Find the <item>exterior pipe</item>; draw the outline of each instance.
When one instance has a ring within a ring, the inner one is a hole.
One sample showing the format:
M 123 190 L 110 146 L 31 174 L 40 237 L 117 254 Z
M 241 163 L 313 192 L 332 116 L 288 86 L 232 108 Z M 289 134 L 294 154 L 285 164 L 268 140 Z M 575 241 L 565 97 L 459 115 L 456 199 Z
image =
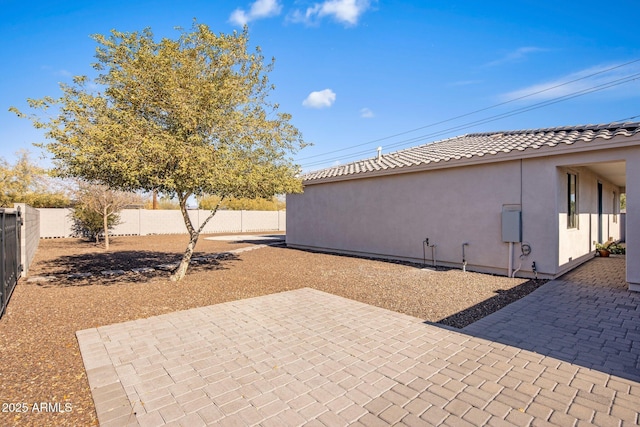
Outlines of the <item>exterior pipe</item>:
M 515 276 L 520 269 L 521 269 L 522 265 L 522 260 L 523 256 L 520 256 L 520 262 L 518 268 L 514 270 L 511 276 L 509 277 L 515 278 Z
M 519 257 L 520 262 L 518 268 L 512 273 L 511 277 L 514 278 L 519 270 L 521 269 L 523 260 L 531 253 L 531 245 L 525 242 L 520 242 L 522 254 Z
M 426 266 L 426 247 L 429 247 L 429 238 L 424 238 L 426 239 L 422 242 L 423 244 L 423 266 Z
M 508 270 L 508 277 L 512 277 L 513 261 L 513 242 L 509 242 L 509 251 Z
M 429 242 L 429 238 L 426 238 L 423 242 L 423 265 L 426 265 L 426 247 L 430 247 L 431 248 L 432 256 L 432 263 L 434 268 L 436 267 L 436 263 L 435 252 L 436 245 L 434 244 L 430 245 Z
M 436 259 L 435 255 L 436 245 L 434 244 L 435 245 L 431 245 L 432 250 L 432 254 L 433 266 L 435 269 L 436 265 Z
M 462 258 L 463 268 L 463 272 L 466 272 L 466 267 L 467 261 L 466 263 L 465 249 L 465 245 L 466 247 L 469 243 L 468 242 L 464 242 L 463 244 L 462 242 Z

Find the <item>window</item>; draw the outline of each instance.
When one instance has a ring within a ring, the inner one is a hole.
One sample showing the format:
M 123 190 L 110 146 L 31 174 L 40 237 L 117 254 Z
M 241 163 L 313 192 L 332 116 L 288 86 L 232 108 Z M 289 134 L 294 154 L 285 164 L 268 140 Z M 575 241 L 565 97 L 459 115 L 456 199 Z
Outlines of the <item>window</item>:
M 568 185 L 567 210 L 567 228 L 578 228 L 577 198 L 577 175 L 572 173 L 568 173 L 567 176 Z

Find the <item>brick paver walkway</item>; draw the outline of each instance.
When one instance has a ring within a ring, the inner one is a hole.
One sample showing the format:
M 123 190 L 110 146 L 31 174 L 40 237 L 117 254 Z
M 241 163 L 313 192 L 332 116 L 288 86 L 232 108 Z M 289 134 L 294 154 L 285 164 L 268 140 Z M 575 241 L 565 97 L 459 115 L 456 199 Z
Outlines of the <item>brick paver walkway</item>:
M 625 258 L 619 257 L 594 259 L 577 269 L 546 285 L 540 292 L 536 292 L 465 328 L 464 332 L 508 345 L 529 350 L 575 364 L 640 382 L 640 293 L 630 292 L 625 279 Z
M 310 289 L 299 290 L 211 306 L 77 332 L 101 426 L 220 425 L 238 426 L 443 425 L 553 425 L 560 426 L 637 424 L 640 404 L 640 384 L 636 382 L 639 326 L 637 294 L 589 284 L 589 274 L 579 271 L 542 287 L 521 301 L 506 317 L 501 311 L 459 332 L 424 323 L 419 319 Z M 592 304 L 609 312 L 601 317 L 584 316 L 578 311 Z M 590 358 L 583 351 L 593 352 L 598 362 L 588 366 Z M 601 270 L 605 266 L 598 260 L 594 268 Z M 581 341 L 600 343 L 582 346 Z M 558 305 L 567 305 L 561 313 Z

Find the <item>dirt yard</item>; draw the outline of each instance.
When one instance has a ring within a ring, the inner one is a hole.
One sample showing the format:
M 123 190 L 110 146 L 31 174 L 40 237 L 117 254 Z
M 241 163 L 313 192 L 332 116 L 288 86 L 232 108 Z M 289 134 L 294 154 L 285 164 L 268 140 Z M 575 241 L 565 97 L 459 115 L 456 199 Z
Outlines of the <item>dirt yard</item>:
M 33 426 L 56 425 L 80 426 L 97 425 L 97 418 L 75 334 L 79 330 L 234 300 L 308 287 L 454 327 L 462 327 L 529 293 L 543 283 L 458 271 L 423 271 L 417 266 L 303 251 L 274 246 L 212 258 L 203 257 L 255 245 L 254 242 L 231 242 L 200 239 L 195 256 L 204 258 L 191 268 L 182 282 L 170 282 L 168 272 L 133 273 L 130 269 L 149 267 L 178 261 L 187 243 L 187 235 L 114 237 L 109 253 L 92 243 L 75 239 L 42 240 L 28 278 L 23 278 L 16 288 L 0 325 L 0 426 Z M 125 270 L 126 274 L 109 277 L 101 273 L 106 270 Z M 77 273 L 92 273 L 91 277 L 71 279 L 66 276 Z M 37 277 L 54 276 L 52 281 L 33 281 Z

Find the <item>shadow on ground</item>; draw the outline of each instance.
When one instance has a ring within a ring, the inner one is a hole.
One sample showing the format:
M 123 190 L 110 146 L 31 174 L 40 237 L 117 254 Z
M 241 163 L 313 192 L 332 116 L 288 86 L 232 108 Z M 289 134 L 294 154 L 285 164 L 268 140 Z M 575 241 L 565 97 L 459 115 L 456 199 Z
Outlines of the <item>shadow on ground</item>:
M 459 329 L 466 327 L 479 319 L 489 315 L 524 297 L 546 283 L 548 280 L 532 280 L 528 281 L 510 289 L 496 291 L 497 295 L 459 312 L 435 322 L 437 324 L 448 326 Z M 435 324 L 432 322 L 424 322 L 428 324 Z
M 264 239 L 257 238 L 253 239 L 243 239 L 232 242 L 232 243 L 239 244 L 267 245 L 278 247 L 283 247 L 286 245 L 283 239 L 268 238 L 272 236 L 263 236 L 267 238 Z
M 156 277 L 167 277 L 174 271 L 183 255 L 172 252 L 144 251 L 115 251 L 102 253 L 91 253 L 63 256 L 42 262 L 39 266 L 39 270 L 46 272 L 46 277 L 52 277 L 56 279 L 35 283 L 43 287 L 66 286 L 108 285 L 122 283 L 144 282 Z M 237 255 L 226 252 L 218 254 L 212 254 L 196 252 L 192 257 L 189 270 L 193 272 L 198 271 L 211 271 L 227 269 L 227 262 L 240 260 Z M 112 273 L 120 270 L 125 272 L 122 274 Z M 135 273 L 133 269 L 143 269 Z M 112 274 L 102 274 L 108 271 Z
M 625 257 L 615 258 L 595 258 L 561 277 L 548 283 L 526 297 L 463 328 L 460 332 L 515 347 L 630 380 L 640 382 L 640 293 L 629 291 L 625 278 Z

